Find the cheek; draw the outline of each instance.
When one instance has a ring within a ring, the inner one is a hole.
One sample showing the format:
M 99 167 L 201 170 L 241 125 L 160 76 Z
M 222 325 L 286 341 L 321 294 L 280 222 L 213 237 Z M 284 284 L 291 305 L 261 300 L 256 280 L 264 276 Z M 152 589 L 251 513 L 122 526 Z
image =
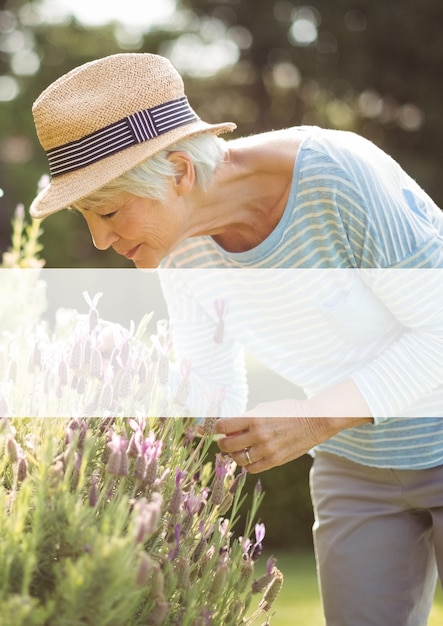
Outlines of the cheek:
M 133 239 L 136 235 L 141 233 L 146 230 L 146 226 L 139 216 L 134 216 L 130 214 L 122 214 L 114 224 L 115 230 L 124 238 Z

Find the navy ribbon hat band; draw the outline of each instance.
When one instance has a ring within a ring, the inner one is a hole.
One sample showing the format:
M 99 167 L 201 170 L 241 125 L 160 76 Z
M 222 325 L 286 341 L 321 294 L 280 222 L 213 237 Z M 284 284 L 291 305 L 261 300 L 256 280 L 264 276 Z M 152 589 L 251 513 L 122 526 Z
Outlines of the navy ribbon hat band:
M 47 152 L 51 176 L 56 177 L 85 167 L 108 156 L 127 148 L 152 139 L 173 129 L 200 120 L 190 106 L 186 96 L 180 98 L 137 112 L 109 125 L 82 138 L 52 149 Z

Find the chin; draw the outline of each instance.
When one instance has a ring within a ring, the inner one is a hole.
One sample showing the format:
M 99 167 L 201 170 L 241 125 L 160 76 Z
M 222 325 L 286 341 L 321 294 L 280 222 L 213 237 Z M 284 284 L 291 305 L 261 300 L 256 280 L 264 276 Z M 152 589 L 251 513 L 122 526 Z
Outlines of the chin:
M 133 262 L 136 268 L 143 271 L 153 271 L 158 268 L 159 264 L 160 263 L 149 262 L 144 260 L 140 260 L 134 259 Z

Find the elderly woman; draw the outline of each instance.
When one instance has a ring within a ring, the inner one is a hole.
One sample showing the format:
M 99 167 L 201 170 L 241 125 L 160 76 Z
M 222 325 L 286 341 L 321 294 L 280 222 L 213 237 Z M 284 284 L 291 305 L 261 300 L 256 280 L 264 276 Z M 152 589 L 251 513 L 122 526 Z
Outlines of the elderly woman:
M 148 54 L 119 54 L 83 65 L 57 80 L 40 95 L 33 108 L 38 137 L 48 156 L 52 181 L 31 205 L 32 216 L 43 217 L 69 206 L 84 216 L 97 249 L 112 248 L 141 268 L 166 267 L 163 282 L 179 354 L 194 355 L 193 373 L 220 390 L 217 427 L 220 448 L 254 473 L 288 462 L 313 449 L 312 492 L 316 518 L 314 534 L 321 591 L 328 626 L 419 626 L 427 623 L 438 571 L 443 576 L 443 296 L 440 277 L 443 266 L 443 214 L 417 184 L 388 156 L 369 142 L 351 133 L 302 126 L 224 142 L 218 135 L 236 128 L 234 124 L 208 124 L 199 119 L 187 101 L 180 76 L 165 58 Z M 239 346 L 243 344 L 280 375 L 304 389 L 306 399 L 273 400 L 245 412 L 245 381 Z M 205 270 L 204 274 L 186 273 L 182 268 Z

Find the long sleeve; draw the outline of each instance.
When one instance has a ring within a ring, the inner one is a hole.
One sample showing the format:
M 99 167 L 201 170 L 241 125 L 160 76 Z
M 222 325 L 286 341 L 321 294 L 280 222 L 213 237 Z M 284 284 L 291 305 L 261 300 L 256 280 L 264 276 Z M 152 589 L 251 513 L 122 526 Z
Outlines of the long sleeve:
M 366 271 L 372 278 L 372 291 L 380 299 L 402 327 L 402 332 L 398 338 L 394 339 L 384 351 L 365 366 L 354 373 L 352 378 L 359 388 L 377 421 L 381 418 L 403 415 L 409 412 L 417 416 L 443 416 L 443 404 L 438 408 L 438 398 L 443 399 L 443 269 L 383 269 Z
M 171 337 L 176 362 L 188 361 L 190 365 L 190 374 L 189 409 L 192 415 L 200 417 L 213 416 L 222 417 L 242 414 L 246 407 L 248 389 L 243 345 L 224 333 L 224 302 L 218 298 L 216 287 L 213 294 L 207 292 L 203 301 L 197 298 L 189 279 L 197 276 L 199 270 L 164 269 L 159 271 L 160 281 L 168 309 Z

